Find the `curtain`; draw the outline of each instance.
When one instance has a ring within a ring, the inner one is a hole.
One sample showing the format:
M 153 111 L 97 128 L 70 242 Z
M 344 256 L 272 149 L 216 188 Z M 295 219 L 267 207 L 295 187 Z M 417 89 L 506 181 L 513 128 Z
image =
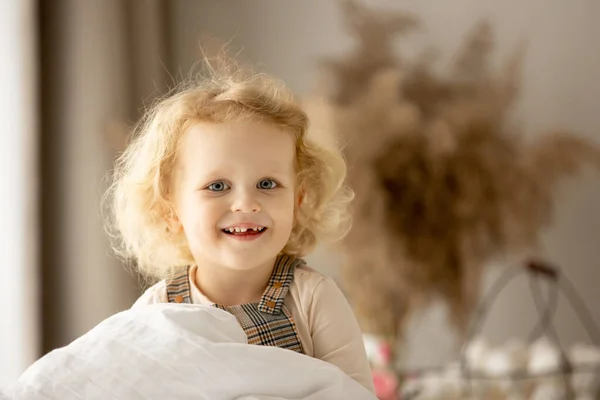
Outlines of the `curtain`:
M 39 350 L 37 285 L 36 276 L 38 249 L 36 218 L 37 208 L 37 170 L 36 166 L 37 144 L 37 88 L 35 8 L 34 0 L 5 0 L 0 5 L 0 54 L 4 57 L 0 66 L 0 121 L 2 121 L 0 155 L 0 175 L 3 186 L 0 198 L 0 384 L 16 378 L 22 369 L 35 359 Z
M 141 110 L 163 87 L 169 74 L 168 70 L 166 2 L 158 0 L 60 0 L 46 1 L 40 0 L 41 111 L 40 141 L 41 157 L 41 261 L 40 265 L 42 344 L 42 353 L 66 344 L 87 331 L 105 318 L 130 306 L 140 294 L 140 281 L 112 255 L 109 242 L 104 232 L 101 211 L 101 198 L 108 185 L 107 177 L 129 127 L 138 119 Z

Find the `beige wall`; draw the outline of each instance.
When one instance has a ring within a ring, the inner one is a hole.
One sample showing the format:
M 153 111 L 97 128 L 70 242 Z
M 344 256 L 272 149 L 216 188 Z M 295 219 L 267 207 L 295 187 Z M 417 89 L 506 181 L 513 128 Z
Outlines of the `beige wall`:
M 427 27 L 425 32 L 415 36 L 411 43 L 431 43 L 449 51 L 456 48 L 466 30 L 481 17 L 489 17 L 494 24 L 498 36 L 499 54 L 503 54 L 522 37 L 530 39 L 524 74 L 524 82 L 520 111 L 530 135 L 546 129 L 565 127 L 600 141 L 600 26 L 596 22 L 600 9 L 598 0 L 577 0 L 572 2 L 553 0 L 521 0 L 488 1 L 477 0 L 431 1 L 408 0 L 396 1 L 372 0 L 365 3 L 383 7 L 397 8 L 403 7 L 422 16 Z M 310 0 L 287 2 L 272 0 L 234 1 L 230 0 L 212 1 L 177 0 L 172 3 L 171 16 L 173 55 L 170 65 L 178 65 L 185 76 L 199 55 L 198 40 L 201 33 L 208 33 L 224 40 L 230 40 L 233 48 L 244 47 L 242 55 L 266 71 L 284 79 L 298 94 L 309 94 L 314 77 L 316 56 L 342 53 L 352 43 L 342 28 L 335 0 Z M 548 257 L 561 265 L 579 290 L 599 321 L 600 281 L 600 181 L 597 175 L 563 186 L 555 224 L 545 235 L 544 244 Z M 515 335 L 524 335 L 533 326 L 535 314 L 527 285 L 521 280 L 509 287 L 493 310 L 486 325 L 486 332 L 492 339 L 503 340 Z M 408 360 L 413 363 L 442 362 L 450 353 L 452 339 L 440 333 L 444 326 L 443 309 L 436 307 L 416 319 L 410 334 Z M 586 338 L 571 310 L 563 303 L 556 318 L 559 333 L 566 343 Z M 310 258 L 315 267 L 331 272 L 337 261 L 335 254 L 320 251 Z M 485 280 L 488 285 L 498 273 L 493 269 Z

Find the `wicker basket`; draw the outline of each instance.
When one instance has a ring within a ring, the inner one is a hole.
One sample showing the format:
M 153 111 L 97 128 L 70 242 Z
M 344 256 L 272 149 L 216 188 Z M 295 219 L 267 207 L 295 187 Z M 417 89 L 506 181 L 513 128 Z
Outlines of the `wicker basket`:
M 439 367 L 401 371 L 400 375 L 403 383 L 400 393 L 401 400 L 502 399 L 521 400 L 528 399 L 543 400 L 584 399 L 588 400 L 600 398 L 599 390 L 600 382 L 600 330 L 579 294 L 569 280 L 556 267 L 540 261 L 530 261 L 507 270 L 492 287 L 477 310 L 459 360 L 455 363 Z M 493 373 L 474 368 L 468 361 L 468 351 L 472 348 L 490 308 L 505 287 L 516 277 L 526 273 L 529 282 L 539 319 L 533 330 L 525 341 L 530 347 L 552 344 L 555 351 L 554 368 L 534 368 L 525 368 L 503 372 L 501 368 Z M 589 361 L 574 360 L 561 345 L 553 321 L 559 298 L 561 292 L 568 301 L 585 329 L 596 350 L 578 347 L 579 355 L 588 356 Z M 550 284 L 550 291 L 547 300 L 542 296 L 540 284 L 543 279 Z

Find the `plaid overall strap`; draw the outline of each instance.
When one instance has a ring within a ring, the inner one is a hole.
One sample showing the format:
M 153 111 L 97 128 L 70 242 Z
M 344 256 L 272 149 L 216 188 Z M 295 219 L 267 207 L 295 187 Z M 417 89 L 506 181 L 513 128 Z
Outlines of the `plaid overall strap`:
M 305 353 L 298 336 L 296 326 L 291 313 L 283 303 L 294 277 L 295 268 L 305 262 L 301 259 L 297 259 L 283 254 L 277 258 L 274 268 L 266 289 L 259 303 L 252 303 L 235 306 L 224 306 L 215 304 L 214 306 L 229 312 L 234 315 L 245 332 L 250 344 L 280 347 L 301 353 Z
M 293 281 L 296 267 L 305 263 L 304 260 L 295 258 L 285 254 L 279 256 L 276 260 L 275 265 L 266 289 L 261 298 L 258 308 L 261 312 L 269 314 L 279 314 L 282 310 L 284 304 L 284 300 L 288 292 L 290 286 Z
M 167 295 L 169 303 L 191 303 L 190 289 L 189 278 L 189 265 L 187 268 L 183 269 L 179 272 L 171 279 L 167 285 Z

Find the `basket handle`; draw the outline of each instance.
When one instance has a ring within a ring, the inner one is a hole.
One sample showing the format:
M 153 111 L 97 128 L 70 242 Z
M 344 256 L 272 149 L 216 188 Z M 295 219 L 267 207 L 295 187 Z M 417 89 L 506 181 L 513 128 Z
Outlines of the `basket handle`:
M 524 263 L 508 269 L 494 284 L 479 306 L 474 316 L 472 325 L 466 337 L 466 341 L 460 357 L 460 365 L 464 376 L 470 376 L 466 363 L 465 349 L 479 331 L 489 308 L 504 289 L 513 279 L 524 272 L 528 273 L 530 277 L 535 279 L 542 278 L 546 279 L 552 284 L 555 291 L 553 300 L 557 300 L 559 291 L 563 294 L 578 317 L 590 339 L 596 346 L 600 346 L 600 329 L 572 283 L 561 273 L 558 267 L 541 260 L 529 260 Z M 554 308 L 546 303 L 544 309 L 536 301 L 536 306 L 541 322 L 541 328 L 545 325 L 544 321 L 550 323 L 550 328 L 556 341 L 559 339 L 551 322 L 554 312 Z M 564 349 L 560 349 L 564 357 Z

